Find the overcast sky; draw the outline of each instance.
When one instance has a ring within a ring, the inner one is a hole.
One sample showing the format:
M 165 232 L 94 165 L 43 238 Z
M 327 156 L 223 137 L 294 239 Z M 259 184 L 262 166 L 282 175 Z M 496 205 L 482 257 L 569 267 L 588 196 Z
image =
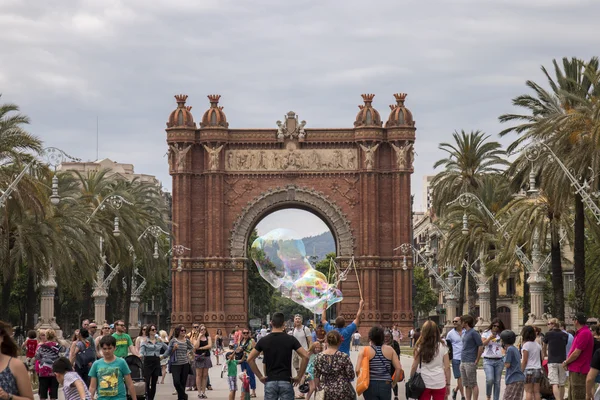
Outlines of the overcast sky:
M 0 24 L 3 36 L 0 52 L 0 101 L 17 103 L 32 120 L 30 131 L 42 138 L 47 146 L 55 146 L 85 160 L 96 160 L 96 116 L 99 120 L 99 156 L 134 164 L 137 172 L 156 175 L 170 191 L 171 184 L 166 161 L 165 122 L 175 106 L 173 94 L 187 93 L 196 122 L 208 106 L 207 94 L 219 93 L 231 128 L 262 127 L 272 129 L 288 110 L 295 110 L 309 127 L 352 127 L 361 93 L 375 93 L 374 105 L 386 120 L 394 92 L 408 92 L 406 106 L 412 110 L 417 126 L 416 158 L 413 184 L 416 211 L 422 208 L 422 176 L 433 172 L 432 164 L 443 155 L 436 147 L 456 129 L 480 129 L 497 138 L 499 114 L 512 111 L 510 100 L 525 91 L 525 79 L 543 82 L 540 65 L 550 66 L 553 58 L 577 56 L 586 60 L 598 53 L 598 20 L 600 0 L 582 0 L 328 1 L 126 0 L 80 1 L 74 0 L 23 1 L 0 0 Z

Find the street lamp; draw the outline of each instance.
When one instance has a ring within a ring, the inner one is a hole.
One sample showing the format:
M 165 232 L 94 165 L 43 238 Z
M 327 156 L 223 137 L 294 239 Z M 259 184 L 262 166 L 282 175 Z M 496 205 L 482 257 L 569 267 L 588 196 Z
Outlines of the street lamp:
M 526 158 L 533 163 L 533 162 L 537 161 L 543 152 L 548 152 L 547 157 L 549 162 L 553 162 L 556 161 L 561 169 L 567 177 L 575 189 L 575 192 L 581 196 L 583 202 L 593 214 L 596 219 L 598 224 L 600 224 L 600 209 L 596 204 L 592 198 L 592 194 L 595 197 L 599 197 L 600 193 L 596 192 L 588 193 L 589 188 L 589 183 L 585 180 L 582 185 L 579 182 L 562 162 L 558 156 L 553 152 L 549 146 L 541 142 L 534 142 L 524 148 L 524 153 Z M 533 180 L 534 188 L 535 186 L 535 176 Z M 530 175 L 530 188 L 532 179 Z
M 465 209 L 462 219 L 462 229 L 461 231 L 464 236 L 466 236 L 469 234 L 468 223 L 468 217 Z
M 170 237 L 170 234 L 157 225 L 151 225 L 144 230 L 142 234 L 138 238 L 138 242 L 143 238 L 147 237 L 150 235 L 157 239 L 162 235 Z M 153 257 L 155 260 L 159 258 L 158 246 L 158 242 L 156 240 L 154 244 L 154 250 Z
M 186 247 L 182 245 L 174 245 L 169 251 L 167 254 L 168 255 L 172 253 L 173 254 L 177 257 L 177 272 L 182 272 L 182 262 L 180 257 L 184 254 L 185 251 L 190 251 L 191 249 Z
M 45 160 L 45 164 L 55 168 L 53 174 L 50 200 L 53 205 L 58 205 L 60 202 L 60 197 L 58 191 L 58 179 L 56 176 L 56 168 L 67 159 L 74 161 L 80 161 L 80 159 L 70 156 L 62 150 L 54 147 L 47 147 L 41 150 L 40 154 Z M 10 196 L 30 168 L 35 163 L 39 161 L 35 158 L 24 167 L 24 168 L 11 183 L 8 188 L 4 191 L 0 197 L 0 207 L 4 207 L 5 203 L 10 197 Z

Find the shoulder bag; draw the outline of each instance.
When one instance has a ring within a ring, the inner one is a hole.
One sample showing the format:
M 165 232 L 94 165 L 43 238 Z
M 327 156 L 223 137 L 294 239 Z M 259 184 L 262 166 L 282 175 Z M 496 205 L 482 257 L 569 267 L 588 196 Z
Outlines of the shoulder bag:
M 369 385 L 370 379 L 369 358 L 366 352 L 367 347 L 365 347 L 359 373 L 357 380 L 356 387 L 356 391 L 359 396 L 367 390 Z
M 419 399 L 421 395 L 425 390 L 426 388 L 420 372 L 416 371 L 410 378 L 406 383 L 406 398 L 408 399 L 412 398 L 413 399 Z M 419 354 L 419 370 L 421 369 L 421 365 L 422 359 L 421 354 Z

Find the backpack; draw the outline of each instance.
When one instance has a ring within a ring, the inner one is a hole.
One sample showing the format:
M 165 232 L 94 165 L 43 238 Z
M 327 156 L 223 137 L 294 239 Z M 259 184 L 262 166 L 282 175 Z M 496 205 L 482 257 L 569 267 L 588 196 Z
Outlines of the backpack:
M 95 345 L 86 340 L 85 342 L 80 342 L 86 347 L 78 352 L 76 356 L 76 365 L 80 368 L 87 366 L 92 363 L 96 361 L 96 352 Z

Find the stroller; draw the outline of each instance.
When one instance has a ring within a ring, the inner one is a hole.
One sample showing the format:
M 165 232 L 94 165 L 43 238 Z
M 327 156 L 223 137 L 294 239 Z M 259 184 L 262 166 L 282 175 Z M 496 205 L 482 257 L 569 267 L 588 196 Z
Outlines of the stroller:
M 134 355 L 130 355 L 124 358 L 126 362 L 131 371 L 131 377 L 133 381 L 137 398 L 137 399 L 141 400 L 145 400 L 145 382 L 143 374 L 143 367 L 142 360 L 138 357 Z M 128 394 L 127 399 L 132 399 Z

